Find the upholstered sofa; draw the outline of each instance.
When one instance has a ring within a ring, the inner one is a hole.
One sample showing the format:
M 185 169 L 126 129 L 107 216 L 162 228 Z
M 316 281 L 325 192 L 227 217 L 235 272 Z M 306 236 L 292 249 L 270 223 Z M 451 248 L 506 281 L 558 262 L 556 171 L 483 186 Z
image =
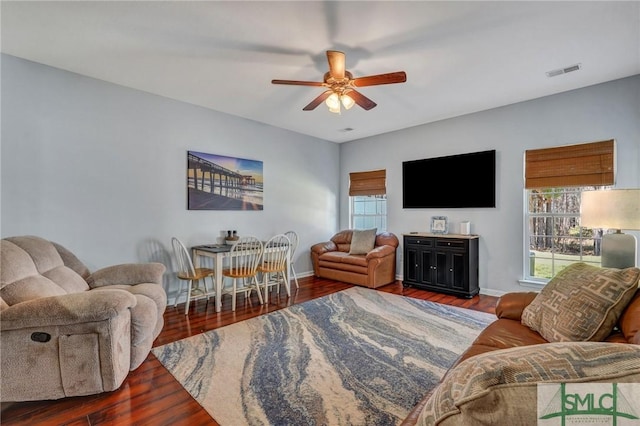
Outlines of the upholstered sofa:
M 125 264 L 107 267 L 91 273 L 75 255 L 59 244 L 34 236 L 20 236 L 1 239 L 0 300 L 0 351 L 1 369 L 0 398 L 2 402 L 54 399 L 111 391 L 119 388 L 130 370 L 137 368 L 145 359 L 162 327 L 167 298 L 161 282 L 165 267 L 161 263 Z
M 387 232 L 377 233 L 375 228 L 368 230 L 343 230 L 334 235 L 329 241 L 315 244 L 311 248 L 310 253 L 315 276 L 372 288 L 376 288 L 394 282 L 396 269 L 396 251 L 400 241 L 394 234 Z
M 500 298 L 496 306 L 497 320 L 484 329 L 450 369 L 437 387 L 425 396 L 404 421 L 402 425 L 538 424 L 537 399 L 538 384 L 611 382 L 620 383 L 640 383 L 640 291 L 638 287 L 640 269 L 609 270 L 576 263 L 565 269 L 540 292 L 507 293 Z

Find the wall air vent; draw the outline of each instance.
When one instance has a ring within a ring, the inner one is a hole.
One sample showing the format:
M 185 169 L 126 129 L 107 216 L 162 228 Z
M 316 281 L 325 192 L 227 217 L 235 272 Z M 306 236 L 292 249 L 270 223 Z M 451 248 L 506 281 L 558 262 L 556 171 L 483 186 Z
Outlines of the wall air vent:
M 576 64 L 567 67 L 550 71 L 546 72 L 547 77 L 553 77 L 571 72 L 576 71 L 581 69 L 581 64 Z

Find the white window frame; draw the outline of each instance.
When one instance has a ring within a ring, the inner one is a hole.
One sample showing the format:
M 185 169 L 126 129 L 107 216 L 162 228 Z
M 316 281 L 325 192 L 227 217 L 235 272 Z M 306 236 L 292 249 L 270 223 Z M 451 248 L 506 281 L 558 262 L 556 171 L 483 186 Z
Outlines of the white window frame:
M 601 257 L 597 253 L 596 246 L 601 238 L 601 234 L 597 235 L 598 230 L 580 227 L 579 201 L 577 212 L 554 211 L 544 212 L 529 212 L 529 201 L 532 191 L 540 191 L 540 189 L 525 189 L 524 194 L 524 222 L 523 226 L 524 236 L 523 267 L 523 277 L 521 284 L 526 285 L 543 286 L 561 270 L 569 264 L 577 262 L 583 262 L 599 266 Z M 550 238 L 551 248 L 548 254 L 533 250 L 531 240 L 536 235 L 532 235 L 530 223 L 533 218 L 546 218 L 552 221 L 551 225 L 552 235 L 541 234 L 540 238 Z M 557 219 L 568 219 L 575 218 L 575 225 L 570 228 L 574 231 L 566 236 L 559 236 L 556 232 L 557 228 L 553 222 Z M 602 189 L 606 187 L 582 186 L 584 187 L 565 187 L 549 188 L 544 190 L 560 194 L 564 192 L 580 195 L 585 190 Z M 556 246 L 556 239 L 569 240 L 578 245 L 578 253 L 574 254 L 563 253 L 559 246 Z M 549 277 L 535 276 L 536 261 L 550 262 L 551 272 Z M 593 245 L 593 252 L 584 249 Z M 534 269 L 534 274 L 531 273 L 532 265 Z M 552 208 L 555 203 L 551 203 Z
M 386 194 L 381 195 L 351 196 L 349 198 L 349 223 L 351 229 L 364 229 L 377 228 L 378 232 L 385 232 L 387 229 L 387 203 Z M 376 210 L 373 212 L 355 213 L 355 202 L 359 202 L 375 204 L 374 208 L 369 210 Z

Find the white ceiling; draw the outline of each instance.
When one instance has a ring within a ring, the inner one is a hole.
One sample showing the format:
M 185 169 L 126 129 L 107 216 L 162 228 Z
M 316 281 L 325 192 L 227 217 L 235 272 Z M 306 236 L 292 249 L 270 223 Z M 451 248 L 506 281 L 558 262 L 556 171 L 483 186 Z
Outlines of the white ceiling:
M 640 73 L 640 1 L 576 2 L 350 1 L 317 2 L 313 1 L 193 1 L 125 1 L 16 2 L 1 1 L 1 52 L 44 64 L 331 141 L 343 142 L 575 89 Z M 356 77 L 404 70 L 407 74 L 407 83 L 360 88 L 360 92 L 379 105 L 368 112 L 356 106 L 340 115 L 330 113 L 323 104 L 308 113 L 301 109 L 324 90 L 319 87 L 271 85 L 271 79 L 320 81 L 328 68 L 326 53 L 329 48 L 346 52 L 346 68 Z M 545 72 L 581 63 L 581 70 L 551 78 Z

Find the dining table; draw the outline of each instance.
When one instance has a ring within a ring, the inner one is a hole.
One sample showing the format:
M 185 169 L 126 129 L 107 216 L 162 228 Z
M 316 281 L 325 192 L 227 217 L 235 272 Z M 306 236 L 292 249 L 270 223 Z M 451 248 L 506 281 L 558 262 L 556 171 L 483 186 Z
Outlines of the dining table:
M 192 246 L 192 256 L 195 268 L 203 267 L 202 262 L 203 258 L 211 258 L 213 263 L 215 284 L 215 311 L 220 313 L 222 306 L 222 299 L 223 278 L 222 271 L 225 264 L 225 260 L 230 258 L 232 245 L 226 244 L 207 244 Z M 290 298 L 290 287 L 291 267 L 290 250 L 286 257 L 285 280 L 285 290 Z M 265 248 L 264 251 L 267 252 L 271 250 L 278 250 L 278 247 Z M 263 241 L 263 244 L 267 243 Z

